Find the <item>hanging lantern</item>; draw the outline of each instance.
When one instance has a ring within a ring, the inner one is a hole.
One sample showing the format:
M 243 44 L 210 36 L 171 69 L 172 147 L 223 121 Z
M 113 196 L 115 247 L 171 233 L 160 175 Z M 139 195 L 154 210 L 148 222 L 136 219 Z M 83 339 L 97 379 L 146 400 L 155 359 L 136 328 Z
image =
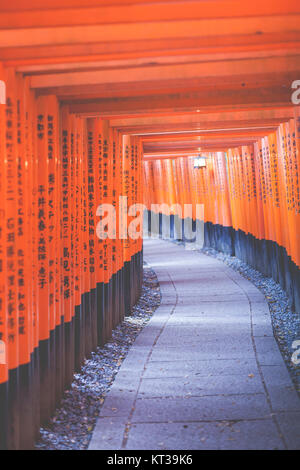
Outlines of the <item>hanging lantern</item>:
M 198 157 L 194 158 L 194 169 L 198 169 L 202 167 L 206 167 L 206 158 L 204 156 L 200 156 L 200 154 Z

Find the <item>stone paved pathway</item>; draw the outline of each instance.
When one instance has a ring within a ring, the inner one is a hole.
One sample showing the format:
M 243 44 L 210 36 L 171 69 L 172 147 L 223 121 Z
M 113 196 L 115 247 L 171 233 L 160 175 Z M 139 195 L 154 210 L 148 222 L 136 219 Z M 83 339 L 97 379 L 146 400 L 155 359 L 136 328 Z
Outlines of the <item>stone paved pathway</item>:
M 130 450 L 139 449 L 165 450 L 222 449 L 300 449 L 300 400 L 290 378 L 273 335 L 268 307 L 263 295 L 248 281 L 217 260 L 173 244 L 159 240 L 145 240 L 144 249 L 145 260 L 155 269 L 161 287 L 162 303 L 129 351 L 106 398 L 90 444 L 90 449 Z

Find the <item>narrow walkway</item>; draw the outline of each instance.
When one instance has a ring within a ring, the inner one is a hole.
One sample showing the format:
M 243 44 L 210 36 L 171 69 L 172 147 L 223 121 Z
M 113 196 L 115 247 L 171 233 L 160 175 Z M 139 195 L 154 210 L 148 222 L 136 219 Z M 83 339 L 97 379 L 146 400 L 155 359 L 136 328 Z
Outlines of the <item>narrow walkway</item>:
M 145 259 L 156 270 L 162 293 L 162 304 L 138 337 L 125 360 L 105 401 L 92 438 L 90 449 L 151 449 L 155 450 L 234 449 L 300 449 L 300 401 L 289 376 L 273 335 L 268 307 L 262 294 L 248 281 L 217 260 L 161 240 L 146 240 L 144 246 Z

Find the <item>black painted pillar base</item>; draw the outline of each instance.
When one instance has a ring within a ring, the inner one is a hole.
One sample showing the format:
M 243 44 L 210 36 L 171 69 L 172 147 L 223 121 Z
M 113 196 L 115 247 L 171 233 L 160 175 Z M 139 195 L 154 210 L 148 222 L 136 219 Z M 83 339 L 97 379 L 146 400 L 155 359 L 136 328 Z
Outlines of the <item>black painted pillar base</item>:
M 98 342 L 97 331 L 97 297 L 96 288 L 92 288 L 90 292 L 91 304 L 91 352 L 96 350 Z
M 112 307 L 112 281 L 111 279 L 108 283 L 104 283 L 104 318 L 105 338 L 105 342 L 109 340 L 111 338 L 112 330 L 112 314 L 113 316 Z
M 7 406 L 8 402 L 8 382 L 5 382 L 0 384 L 0 450 L 6 450 L 8 447 L 8 443 L 7 439 L 8 435 L 8 410 Z
M 43 426 L 47 422 L 51 413 L 51 397 L 52 393 L 51 386 L 50 361 L 50 343 L 49 339 L 40 341 L 39 346 L 39 354 L 40 376 L 40 422 Z
M 120 271 L 120 278 L 119 289 L 120 307 L 120 322 L 122 322 L 125 316 L 125 291 L 124 270 L 124 266 L 123 266 Z
M 82 305 L 79 305 L 75 306 L 75 370 L 77 373 L 80 369 L 84 361 L 85 356 L 84 333 L 82 327 L 83 329 L 83 314 L 82 316 L 83 310 L 81 306 Z
M 97 341 L 99 346 L 103 346 L 105 343 L 105 334 L 104 313 L 104 283 L 102 282 L 97 284 L 96 288 L 97 306 L 97 337 L 98 337 Z
M 39 435 L 40 425 L 41 420 L 40 413 L 40 364 L 39 349 L 35 348 L 32 354 L 32 362 L 33 382 L 33 386 L 34 390 L 33 395 L 33 402 L 34 410 L 33 408 L 34 418 L 34 426 L 36 439 Z
M 20 413 L 19 417 L 20 437 L 19 450 L 28 450 L 33 449 L 33 445 L 35 437 L 34 409 L 33 383 L 32 362 L 24 365 L 19 366 L 19 378 L 20 400 Z
M 130 308 L 130 286 L 131 282 L 130 275 L 130 264 L 129 262 L 125 262 L 124 267 L 124 300 L 125 312 L 125 316 L 129 315 L 131 309 Z
M 51 381 L 50 410 L 51 416 L 55 410 L 56 406 L 55 394 L 56 394 L 55 380 L 56 378 L 56 330 L 52 330 L 51 332 L 50 330 L 50 336 L 49 340 L 50 344 L 50 371 Z
M 55 373 L 55 407 L 58 406 L 63 394 L 64 390 L 64 378 L 65 374 L 64 353 L 65 348 L 64 341 L 64 319 L 65 318 L 61 317 L 61 324 L 56 326 L 56 335 L 55 348 L 56 352 Z
M 91 332 L 92 323 L 91 318 L 91 305 L 90 292 L 87 292 L 82 295 L 82 301 L 84 316 L 83 320 L 84 326 L 84 332 L 85 338 L 84 342 L 85 346 L 85 357 L 89 357 L 91 350 L 92 347 Z
M 300 312 L 300 269 L 292 260 L 285 248 L 270 240 L 260 239 L 255 238 L 252 234 L 243 232 L 243 231 L 206 222 L 205 224 L 204 245 L 225 253 L 235 256 L 262 273 L 264 276 L 272 278 L 275 282 L 280 284 L 287 294 L 291 304 L 292 309 L 296 312 Z
M 68 389 L 72 381 L 75 368 L 75 322 L 74 318 L 69 322 L 64 323 L 65 339 L 65 374 L 64 389 Z
M 19 385 L 20 387 L 19 376 L 19 369 L 17 368 L 9 371 L 8 390 L 7 412 L 8 414 L 7 439 L 7 446 L 9 450 L 18 450 L 20 447 L 20 424 L 19 420 L 20 416 L 20 392 Z

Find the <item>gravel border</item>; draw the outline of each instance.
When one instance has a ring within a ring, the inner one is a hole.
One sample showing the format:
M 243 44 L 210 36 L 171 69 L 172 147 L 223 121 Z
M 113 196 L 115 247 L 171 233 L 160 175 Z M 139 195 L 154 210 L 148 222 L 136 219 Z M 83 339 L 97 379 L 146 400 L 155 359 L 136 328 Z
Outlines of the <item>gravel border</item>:
M 291 377 L 300 396 L 300 364 L 294 364 L 291 359 L 293 353 L 292 344 L 294 340 L 300 340 L 300 314 L 292 311 L 290 302 L 285 292 L 279 284 L 275 282 L 272 278 L 266 277 L 264 275 L 236 257 L 228 255 L 210 248 L 205 248 L 196 251 L 215 258 L 221 261 L 250 281 L 263 293 L 269 306 L 274 336 L 276 340 Z
M 160 304 L 161 298 L 159 284 L 155 272 L 144 262 L 143 284 L 141 297 L 133 309 L 130 316 L 125 317 L 124 321 L 116 327 L 112 334 L 112 338 L 103 348 L 99 348 L 91 354 L 91 358 L 86 360 L 80 372 L 74 375 L 74 379 L 70 389 L 65 392 L 60 406 L 47 426 L 40 429 L 40 437 L 35 446 L 36 450 L 87 450 L 95 424 L 105 398 L 128 351 L 136 338 Z

